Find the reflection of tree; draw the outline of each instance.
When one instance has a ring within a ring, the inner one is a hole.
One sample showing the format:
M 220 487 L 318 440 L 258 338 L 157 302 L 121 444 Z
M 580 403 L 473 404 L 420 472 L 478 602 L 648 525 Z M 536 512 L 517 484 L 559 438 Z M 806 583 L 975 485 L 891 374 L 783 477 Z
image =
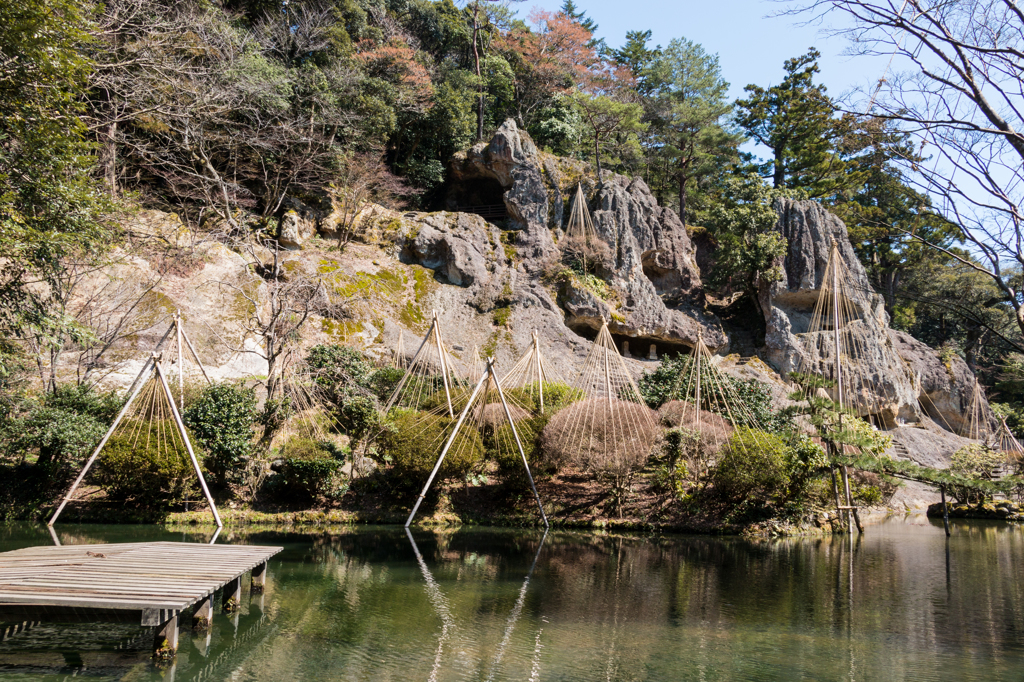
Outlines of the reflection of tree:
M 851 549 L 848 537 L 754 541 L 705 537 L 641 537 L 558 532 L 547 534 L 539 560 L 539 535 L 465 530 L 417 534 L 414 553 L 405 533 L 389 529 L 319 531 L 306 536 L 237 531 L 233 541 L 288 545 L 281 566 L 273 568 L 267 608 L 282 639 L 246 658 L 238 676 L 271 679 L 424 679 L 439 660 L 438 680 L 471 670 L 471 679 L 606 679 L 698 679 L 721 680 L 771 676 L 777 678 L 848 679 L 853 664 L 860 679 L 942 676 L 947 666 L 965 664 L 978 656 L 1006 664 L 1024 628 L 1024 615 L 1014 606 L 1024 594 L 1015 568 L 1024 558 L 1024 547 L 1012 530 L 976 526 L 959 533 L 949 547 L 953 590 L 946 590 L 941 527 L 872 533 Z M 435 656 L 445 622 L 425 589 L 423 565 L 446 605 L 449 622 L 440 660 Z M 911 675 L 900 660 L 915 666 Z

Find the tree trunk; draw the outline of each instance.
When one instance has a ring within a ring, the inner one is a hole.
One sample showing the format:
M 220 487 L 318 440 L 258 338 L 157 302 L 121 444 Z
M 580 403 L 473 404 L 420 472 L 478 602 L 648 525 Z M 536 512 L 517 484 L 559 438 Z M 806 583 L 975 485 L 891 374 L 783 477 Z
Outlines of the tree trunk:
M 679 212 L 679 216 L 682 223 L 686 226 L 686 209 L 687 199 L 685 186 L 686 184 L 686 177 L 680 176 L 678 180 Z
M 599 135 L 595 133 L 595 161 L 597 170 L 598 188 L 603 186 L 602 170 L 600 158 L 599 141 Z
M 476 74 L 478 79 L 477 133 L 476 138 L 478 142 L 483 140 L 484 104 L 484 89 L 483 85 L 478 44 L 479 29 L 478 20 L 479 0 L 474 3 L 473 22 L 473 50 Z
M 773 188 L 778 189 L 785 187 L 785 169 L 783 156 L 785 149 L 784 145 L 773 149 Z
M 118 192 L 116 164 L 116 141 L 117 123 L 116 120 L 108 124 L 105 135 L 105 139 L 100 148 L 100 165 L 103 170 L 104 176 L 104 181 L 112 197 L 116 197 Z

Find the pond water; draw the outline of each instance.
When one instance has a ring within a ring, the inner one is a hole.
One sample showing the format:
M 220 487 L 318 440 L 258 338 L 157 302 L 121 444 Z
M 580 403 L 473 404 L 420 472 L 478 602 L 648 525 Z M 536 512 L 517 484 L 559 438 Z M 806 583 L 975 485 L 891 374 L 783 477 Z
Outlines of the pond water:
M 182 632 L 179 654 L 173 667 L 157 670 L 148 660 L 153 630 L 129 625 L 40 625 L 0 642 L 0 680 L 56 680 L 74 677 L 110 680 L 622 680 L 1018 680 L 1024 677 L 1024 533 L 1015 526 L 959 521 L 948 544 L 940 525 L 913 515 L 870 526 L 862 538 L 765 540 L 680 536 L 651 537 L 605 534 L 467 529 L 454 532 L 414 531 L 411 540 L 401 528 L 371 527 L 312 534 L 260 532 L 221 535 L 217 542 L 284 545 L 285 550 L 272 560 L 265 595 L 244 595 L 241 611 L 233 616 L 217 613 L 209 636 Z M 159 526 L 65 526 L 58 530 L 63 543 L 210 539 L 197 531 L 175 533 Z M 0 525 L 0 551 L 50 542 L 42 526 Z

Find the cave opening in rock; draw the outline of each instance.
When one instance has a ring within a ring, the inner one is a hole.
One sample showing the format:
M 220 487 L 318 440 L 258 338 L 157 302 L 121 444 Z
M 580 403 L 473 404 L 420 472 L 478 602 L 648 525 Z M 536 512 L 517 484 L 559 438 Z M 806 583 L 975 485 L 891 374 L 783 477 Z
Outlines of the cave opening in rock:
M 502 220 L 507 217 L 507 210 L 504 201 L 504 189 L 500 183 L 493 178 L 479 177 L 455 182 L 449 186 L 445 203 L 446 210 L 478 214 L 489 221 Z
M 692 353 L 693 348 L 683 342 L 672 342 L 654 338 L 630 336 L 612 332 L 611 335 L 620 354 L 624 357 L 640 360 L 663 360 L 666 356 L 687 355 Z M 587 325 L 581 324 L 574 325 L 570 324 L 569 328 L 578 335 L 592 342 L 596 339 L 598 331 Z

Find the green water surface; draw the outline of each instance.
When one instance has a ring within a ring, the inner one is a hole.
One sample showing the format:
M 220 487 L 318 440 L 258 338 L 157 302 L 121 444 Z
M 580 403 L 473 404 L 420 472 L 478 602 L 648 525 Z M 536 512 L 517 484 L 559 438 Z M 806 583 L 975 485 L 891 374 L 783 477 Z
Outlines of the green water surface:
M 554 532 L 504 530 L 414 531 L 412 542 L 402 528 L 376 527 L 317 533 L 224 532 L 216 542 L 283 545 L 285 550 L 272 560 L 265 595 L 244 595 L 240 614 L 217 614 L 208 636 L 183 631 L 175 665 L 159 669 L 147 660 L 154 631 L 129 624 L 42 624 L 0 642 L 0 680 L 110 679 L 117 680 L 617 680 L 1024 680 L 1024 535 L 1016 526 L 959 522 L 948 545 L 940 526 L 916 515 L 871 526 L 862 538 L 750 540 L 688 536 L 644 536 Z M 69 526 L 58 527 L 63 544 L 157 540 L 204 541 L 210 534 L 173 532 L 153 526 Z M 42 526 L 0 525 L 0 551 L 51 542 Z

